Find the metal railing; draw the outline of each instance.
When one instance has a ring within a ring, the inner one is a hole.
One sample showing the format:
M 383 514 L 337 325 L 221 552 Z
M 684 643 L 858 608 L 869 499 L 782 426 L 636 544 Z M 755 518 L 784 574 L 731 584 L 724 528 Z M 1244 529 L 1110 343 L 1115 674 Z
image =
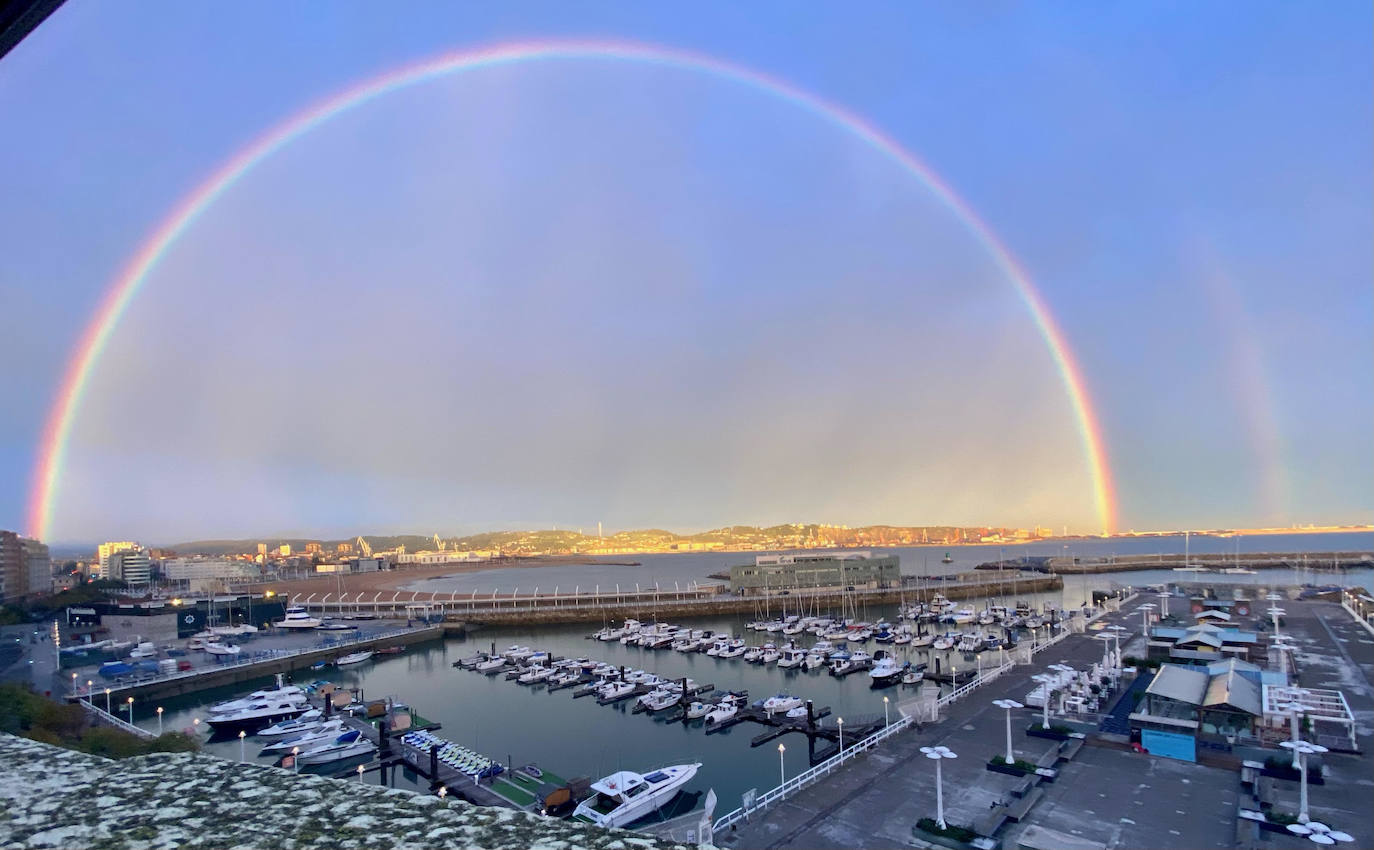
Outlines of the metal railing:
M 84 699 L 79 702 L 87 714 L 93 715 L 98 722 L 114 727 L 146 739 L 152 739 L 157 737 L 151 732 L 119 718 L 113 714 L 95 706 L 88 699 Z
M 1009 659 L 1000 666 L 987 671 L 983 671 L 973 680 L 961 686 L 956 687 L 952 692 L 938 699 L 936 703 L 937 708 L 942 708 L 959 700 L 971 693 L 979 687 L 997 679 L 1004 673 L 1015 666 L 1015 659 Z
M 292 649 L 275 649 L 258 651 L 246 657 L 242 655 L 207 666 L 173 673 L 160 673 L 134 674 L 88 689 L 75 686 L 71 694 L 73 698 L 89 699 L 109 688 L 112 693 L 128 688 L 195 677 L 206 673 L 242 667 L 328 650 L 345 648 L 384 639 L 416 633 L 433 627 L 433 625 L 413 628 L 401 628 L 363 634 L 343 639 L 327 639 L 311 646 Z
M 735 809 L 716 820 L 713 826 L 713 832 L 718 832 L 746 818 L 751 814 L 782 800 L 836 769 L 846 761 L 873 748 L 886 739 L 909 727 L 913 722 L 912 717 L 902 716 L 890 724 L 838 753 L 829 759 L 786 781 L 755 799 L 754 805 L 747 809 L 743 807 Z
M 1347 603 L 1343 598 L 1340 604 L 1352 617 L 1356 623 L 1363 627 L 1367 631 L 1374 635 L 1374 626 L 1362 618 L 1360 614 Z

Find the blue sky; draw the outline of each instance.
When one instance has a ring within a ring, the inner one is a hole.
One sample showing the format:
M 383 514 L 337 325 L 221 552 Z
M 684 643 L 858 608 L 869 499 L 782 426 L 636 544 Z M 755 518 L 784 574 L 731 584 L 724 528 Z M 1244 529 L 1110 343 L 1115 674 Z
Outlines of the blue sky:
M 408 89 L 320 128 L 247 177 L 169 253 L 120 327 L 81 413 L 53 529 L 58 540 L 573 525 L 701 527 L 735 521 L 1093 523 L 1085 468 L 1061 387 L 1024 311 L 979 246 L 920 185 L 842 131 L 753 91 L 660 68 L 594 63 L 524 66 Z M 1077 354 L 1103 424 L 1124 528 L 1366 521 L 1374 514 L 1374 363 L 1371 359 L 1371 19 L 1367 3 L 970 7 L 915 5 L 410 4 L 405 15 L 378 17 L 375 4 L 313 6 L 72 3 L 0 62 L 4 327 L 0 340 L 0 527 L 21 527 L 40 428 L 68 354 L 112 277 L 180 197 L 257 134 L 323 96 L 407 62 L 451 50 L 535 38 L 612 38 L 685 48 L 759 70 L 861 114 L 930 164 L 1025 263 Z

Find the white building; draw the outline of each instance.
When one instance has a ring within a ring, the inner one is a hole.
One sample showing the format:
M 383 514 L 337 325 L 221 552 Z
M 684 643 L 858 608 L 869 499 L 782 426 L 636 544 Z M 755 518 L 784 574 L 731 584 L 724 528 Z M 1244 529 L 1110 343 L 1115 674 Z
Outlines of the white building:
M 151 582 L 151 564 L 146 551 L 139 549 L 115 552 L 109 556 L 107 568 L 104 573 L 103 577 L 121 580 L 130 585 L 145 585 Z
M 135 542 L 127 541 L 101 543 L 98 547 L 97 554 L 98 578 L 109 578 L 109 559 L 113 554 L 124 551 L 136 550 L 140 546 Z
M 164 561 L 162 567 L 163 574 L 167 579 L 183 581 L 194 581 L 212 579 L 223 579 L 228 580 L 257 578 L 257 572 L 246 562 L 223 559 L 193 558 L 177 558 Z

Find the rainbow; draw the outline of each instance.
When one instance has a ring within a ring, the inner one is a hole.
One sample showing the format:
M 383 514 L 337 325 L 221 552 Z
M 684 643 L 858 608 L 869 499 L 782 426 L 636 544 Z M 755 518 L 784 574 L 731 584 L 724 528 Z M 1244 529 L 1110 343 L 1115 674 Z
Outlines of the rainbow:
M 1016 288 L 1047 345 L 1072 406 L 1092 480 L 1095 509 L 1104 533 L 1115 529 L 1114 491 L 1099 425 L 1079 367 L 1043 299 L 1027 273 L 984 222 L 937 174 L 893 139 L 851 111 L 770 76 L 706 56 L 664 47 L 622 42 L 521 42 L 446 54 L 380 74 L 333 95 L 273 127 L 239 151 L 181 200 L 120 272 L 78 342 L 44 426 L 30 493 L 28 532 L 38 539 L 49 539 L 69 438 L 94 368 L 126 309 L 160 259 L 210 205 L 262 160 L 333 117 L 394 91 L 453 73 L 533 61 L 568 60 L 616 60 L 672 67 L 718 77 L 775 96 L 838 126 L 890 158 L 923 183 L 974 233 Z

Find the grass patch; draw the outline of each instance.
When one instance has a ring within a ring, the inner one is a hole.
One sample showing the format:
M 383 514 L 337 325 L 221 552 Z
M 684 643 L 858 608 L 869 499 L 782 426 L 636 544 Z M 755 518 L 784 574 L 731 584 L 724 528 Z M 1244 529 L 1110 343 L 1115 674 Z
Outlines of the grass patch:
M 531 794 L 511 782 L 498 778 L 491 785 L 492 790 L 520 806 L 528 805 L 534 802 L 536 798 Z
M 1017 759 L 1009 765 L 1021 770 L 1032 773 L 1036 771 L 1037 765 L 1021 759 Z M 995 756 L 991 759 L 992 763 L 1000 765 L 1007 765 L 1005 756 L 1000 754 Z

